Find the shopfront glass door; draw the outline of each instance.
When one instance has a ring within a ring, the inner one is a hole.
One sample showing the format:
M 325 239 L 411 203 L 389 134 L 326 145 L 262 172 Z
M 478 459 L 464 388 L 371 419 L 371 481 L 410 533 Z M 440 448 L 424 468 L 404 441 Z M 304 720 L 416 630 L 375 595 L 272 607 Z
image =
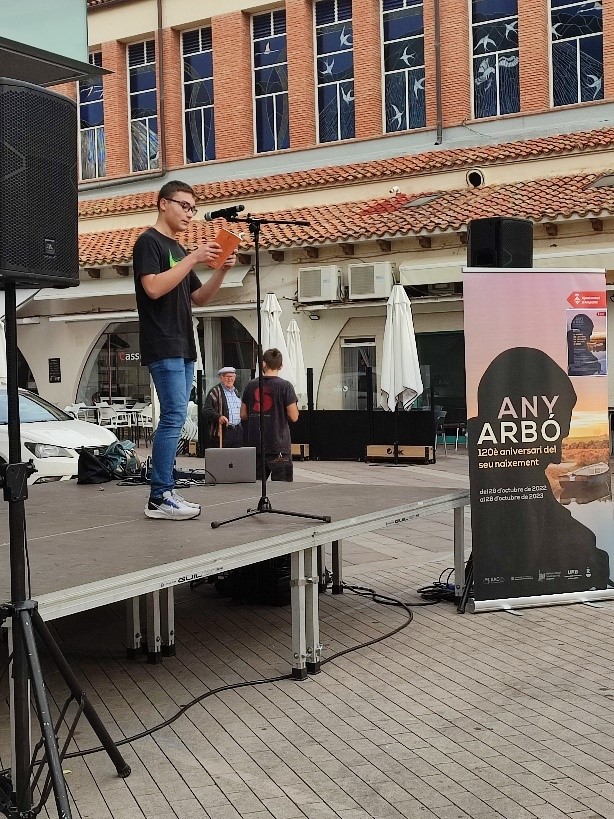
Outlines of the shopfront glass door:
M 375 339 L 345 339 L 341 348 L 342 360 L 342 409 L 347 410 L 367 410 L 367 368 L 371 366 L 373 373 L 373 381 L 372 386 L 374 407 L 376 403 L 376 380 L 375 376 L 376 354 Z

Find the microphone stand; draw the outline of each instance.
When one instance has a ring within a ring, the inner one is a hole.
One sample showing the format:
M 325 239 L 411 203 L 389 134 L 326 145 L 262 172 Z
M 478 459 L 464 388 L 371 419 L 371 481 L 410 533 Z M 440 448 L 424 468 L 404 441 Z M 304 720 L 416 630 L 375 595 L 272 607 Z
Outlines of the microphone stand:
M 257 329 L 258 387 L 261 398 L 261 409 L 259 413 L 259 436 L 260 450 L 259 455 L 261 474 L 261 495 L 256 509 L 248 509 L 246 514 L 223 521 L 211 521 L 211 527 L 215 529 L 226 524 L 264 513 L 270 513 L 318 520 L 327 523 L 331 522 L 331 517 L 281 510 L 273 508 L 266 492 L 266 461 L 264 447 L 264 406 L 262 398 L 264 394 L 264 379 L 262 367 L 262 324 L 260 274 L 260 249 L 259 245 L 260 229 L 263 224 L 283 224 L 303 226 L 308 226 L 310 222 L 299 220 L 286 220 L 268 219 L 250 215 L 240 219 L 235 214 L 226 218 L 228 221 L 246 223 L 254 240 L 255 256 Z

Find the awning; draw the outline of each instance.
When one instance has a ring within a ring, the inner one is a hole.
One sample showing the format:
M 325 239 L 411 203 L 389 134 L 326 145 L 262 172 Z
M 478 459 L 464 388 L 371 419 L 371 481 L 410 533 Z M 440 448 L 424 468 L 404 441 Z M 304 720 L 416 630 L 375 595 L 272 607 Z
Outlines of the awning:
M 533 253 L 533 266 L 537 268 L 602 268 L 608 270 L 614 270 L 614 247 L 599 247 L 584 249 L 571 248 Z M 413 262 L 404 262 L 399 265 L 399 283 L 406 286 L 422 286 L 432 284 L 458 282 L 462 281 L 462 269 L 467 265 L 466 254 L 446 259 L 441 257 L 436 261 L 420 264 Z
M 123 296 L 134 296 L 134 281 L 132 275 L 125 277 L 116 277 L 105 279 L 94 279 L 87 281 L 82 281 L 78 287 L 64 288 L 44 288 L 38 291 L 34 296 L 35 301 L 75 299 L 84 299 Z M 227 274 L 220 288 L 229 288 L 240 287 L 250 268 L 246 266 L 232 268 Z M 201 283 L 206 283 L 213 273 L 209 272 L 197 272 Z

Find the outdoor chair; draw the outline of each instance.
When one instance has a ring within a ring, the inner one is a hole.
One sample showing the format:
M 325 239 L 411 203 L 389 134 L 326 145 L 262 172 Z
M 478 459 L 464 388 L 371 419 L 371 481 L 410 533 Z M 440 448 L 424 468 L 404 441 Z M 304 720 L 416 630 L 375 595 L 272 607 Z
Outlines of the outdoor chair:
M 435 412 L 435 449 L 437 449 L 440 436 L 444 447 L 444 453 L 447 457 L 447 445 L 445 428 L 444 423 L 447 412 L 442 410 Z

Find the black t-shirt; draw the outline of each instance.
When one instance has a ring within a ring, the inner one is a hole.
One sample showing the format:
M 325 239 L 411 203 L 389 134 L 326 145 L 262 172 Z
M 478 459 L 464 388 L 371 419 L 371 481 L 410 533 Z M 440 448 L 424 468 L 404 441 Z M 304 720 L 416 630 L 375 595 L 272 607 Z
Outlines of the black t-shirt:
M 193 270 L 171 291 L 158 299 L 151 299 L 142 287 L 141 276 L 163 272 L 170 269 L 187 255 L 186 251 L 176 240 L 168 238 L 154 228 L 148 228 L 136 241 L 133 251 L 133 264 L 137 307 L 139 315 L 139 332 L 141 363 L 145 365 L 160 359 L 178 357 L 194 361 L 196 357 L 191 308 L 191 293 L 202 285 Z
M 291 450 L 291 439 L 286 407 L 298 401 L 293 385 L 288 381 L 277 376 L 264 376 L 263 381 L 264 398 L 263 403 L 264 411 L 263 415 L 264 425 L 264 450 L 266 454 L 289 454 Z M 250 381 L 245 388 L 242 399 L 249 411 L 248 426 L 248 444 L 260 450 L 260 418 L 259 382 L 257 378 Z

